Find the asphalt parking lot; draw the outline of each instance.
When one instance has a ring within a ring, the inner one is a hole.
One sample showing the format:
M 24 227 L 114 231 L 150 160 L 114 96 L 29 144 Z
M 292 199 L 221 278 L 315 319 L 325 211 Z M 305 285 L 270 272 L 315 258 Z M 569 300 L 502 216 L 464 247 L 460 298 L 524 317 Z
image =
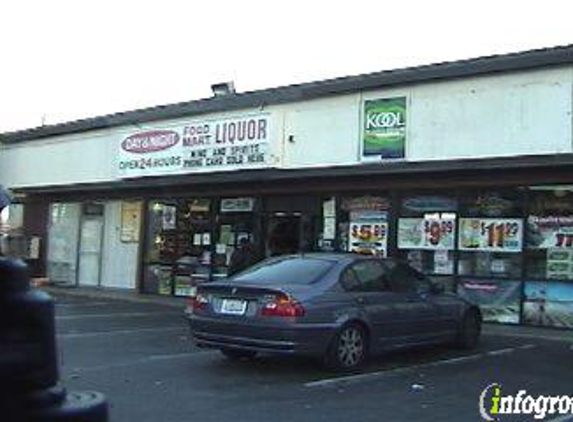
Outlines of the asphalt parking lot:
M 541 331 L 521 335 L 516 329 L 487 329 L 479 349 L 469 352 L 436 347 L 389 353 L 375 359 L 358 374 L 342 376 L 325 371 L 314 361 L 263 356 L 253 361 L 229 362 L 216 351 L 200 349 L 193 346 L 181 309 L 171 306 L 56 294 L 57 325 L 62 381 L 70 390 L 96 390 L 105 393 L 111 403 L 111 421 L 167 422 L 192 421 L 349 421 L 479 421 L 478 399 L 482 389 L 494 382 L 502 384 L 505 392 L 525 389 L 533 395 L 548 394 L 573 396 L 573 335 L 544 336 Z M 534 420 L 509 416 L 502 420 Z M 572 418 L 547 419 L 561 422 Z

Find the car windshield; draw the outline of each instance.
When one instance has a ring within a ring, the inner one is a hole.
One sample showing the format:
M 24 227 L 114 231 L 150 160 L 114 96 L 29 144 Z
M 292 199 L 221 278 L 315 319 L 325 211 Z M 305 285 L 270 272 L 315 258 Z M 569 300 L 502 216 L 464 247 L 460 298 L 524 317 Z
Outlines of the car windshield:
M 239 281 L 252 283 L 269 284 L 296 284 L 303 285 L 310 284 L 316 281 L 334 265 L 334 261 L 325 259 L 302 257 L 292 257 L 273 260 L 264 262 L 241 273 L 232 278 L 233 281 Z

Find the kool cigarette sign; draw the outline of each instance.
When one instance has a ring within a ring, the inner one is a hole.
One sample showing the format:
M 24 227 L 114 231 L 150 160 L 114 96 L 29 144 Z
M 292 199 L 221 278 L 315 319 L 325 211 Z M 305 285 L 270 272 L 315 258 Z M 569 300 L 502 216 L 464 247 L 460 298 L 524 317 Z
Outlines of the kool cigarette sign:
M 192 121 L 187 124 L 174 127 L 136 132 L 120 140 L 117 167 L 119 177 L 155 176 L 169 174 L 177 174 L 190 172 L 231 170 L 243 168 L 267 167 L 269 160 L 270 118 L 265 114 L 257 114 L 223 119 Z
M 372 157 L 379 159 L 399 159 L 404 158 L 405 154 L 406 126 L 406 97 L 400 97 L 398 98 L 390 98 L 371 100 L 366 101 L 364 106 L 363 146 L 362 151 L 365 158 Z

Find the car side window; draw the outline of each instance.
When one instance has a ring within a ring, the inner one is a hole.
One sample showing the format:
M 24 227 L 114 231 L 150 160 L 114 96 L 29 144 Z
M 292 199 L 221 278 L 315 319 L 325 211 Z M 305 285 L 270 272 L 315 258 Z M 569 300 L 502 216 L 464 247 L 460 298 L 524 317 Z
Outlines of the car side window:
M 407 267 L 411 272 L 415 282 L 416 291 L 419 293 L 423 293 L 426 294 L 431 292 L 431 281 L 427 276 L 413 268 Z
M 341 277 L 341 282 L 343 286 L 347 291 L 362 292 L 373 292 L 388 291 L 388 284 L 386 271 L 384 267 L 374 260 L 365 260 L 355 263 L 344 271 Z
M 388 280 L 390 285 L 390 289 L 395 292 L 400 293 L 414 292 L 417 291 L 417 278 L 415 274 L 415 270 L 403 264 L 399 263 L 391 263 L 387 265 L 390 267 L 388 275 Z

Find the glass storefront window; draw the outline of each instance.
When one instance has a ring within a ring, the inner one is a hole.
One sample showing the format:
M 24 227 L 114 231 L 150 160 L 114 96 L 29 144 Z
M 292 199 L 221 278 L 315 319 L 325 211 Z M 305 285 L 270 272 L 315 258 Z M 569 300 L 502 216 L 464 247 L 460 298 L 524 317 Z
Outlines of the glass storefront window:
M 247 248 L 249 257 L 245 258 L 248 262 L 241 264 L 240 267 L 254 263 L 258 258 L 259 253 L 256 249 L 255 229 L 253 216 L 255 211 L 256 202 L 254 198 L 225 198 L 221 200 L 219 209 L 220 213 L 217 218 L 218 223 L 216 227 L 215 240 L 216 240 L 214 252 L 212 278 L 216 280 L 228 277 L 234 271 L 240 270 L 243 268 L 232 268 L 231 261 L 234 253 L 241 247 Z
M 527 189 L 528 195 L 525 246 L 525 275 L 526 279 L 524 291 L 523 317 L 525 323 L 532 325 L 551 326 L 573 328 L 573 185 L 553 185 L 551 186 L 532 186 Z
M 173 294 L 181 296 L 189 295 L 194 284 L 211 279 L 211 263 L 213 245 L 212 236 L 214 231 L 211 210 L 212 203 L 210 199 L 197 198 L 187 199 L 173 200 L 158 200 L 149 202 L 148 215 L 146 254 L 146 268 L 143 288 L 145 292 L 157 293 L 166 295 Z
M 458 225 L 458 247 L 460 251 L 458 265 L 458 274 L 462 276 L 492 277 L 499 278 L 521 278 L 523 239 L 523 205 L 522 194 L 520 190 L 509 190 L 504 192 L 482 191 L 461 198 L 461 214 Z
M 538 186 L 529 188 L 528 214 L 526 225 L 526 278 L 534 279 L 573 280 L 573 186 Z
M 408 261 L 413 267 L 426 274 L 435 275 L 454 275 L 454 253 L 456 237 L 456 224 L 458 203 L 456 199 L 448 196 L 430 195 L 413 195 L 405 197 L 401 200 L 398 224 L 397 246 L 401 257 Z

